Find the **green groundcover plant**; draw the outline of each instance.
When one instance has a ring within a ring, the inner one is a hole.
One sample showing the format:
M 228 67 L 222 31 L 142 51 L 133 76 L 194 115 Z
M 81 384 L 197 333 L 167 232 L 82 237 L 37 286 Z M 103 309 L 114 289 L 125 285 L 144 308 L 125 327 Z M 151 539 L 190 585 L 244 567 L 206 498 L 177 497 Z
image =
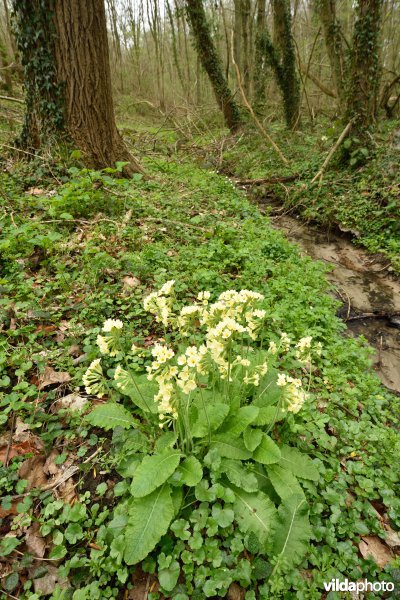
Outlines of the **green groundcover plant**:
M 101 398 L 106 394 L 110 400 L 95 407 L 86 418 L 92 425 L 117 432 L 119 439 L 120 472 L 130 479 L 129 491 L 116 509 L 105 538 L 113 553 L 118 548 L 121 564 L 134 565 L 146 559 L 170 528 L 177 542 L 168 555 L 161 553 L 158 558 L 158 576 L 162 591 L 181 599 L 191 597 L 201 581 L 205 597 L 224 596 L 232 582 L 238 581 L 246 587 L 251 583 L 251 563 L 238 557 L 243 549 L 260 556 L 258 570 L 273 565 L 268 573 L 277 574 L 282 564 L 293 566 L 302 561 L 310 536 L 307 502 L 299 480 L 319 480 L 319 473 L 313 461 L 294 447 L 279 443 L 276 428 L 290 414 L 299 412 L 308 397 L 307 391 L 313 371 L 312 357 L 322 349 L 307 336 L 293 343 L 285 333 L 269 338 L 264 325 L 266 311 L 259 307 L 263 299 L 261 294 L 247 290 L 223 292 L 214 303 L 209 303 L 210 292 L 200 292 L 195 303 L 179 309 L 173 290 L 174 281 L 169 281 L 145 299 L 144 307 L 164 329 L 164 336 L 149 349 L 129 344 L 120 319 L 107 319 L 96 341 L 103 356 L 92 361 L 84 376 L 86 391 Z M 119 400 L 121 396 L 132 400 L 132 410 L 127 409 Z M 140 371 L 142 361 L 147 362 L 147 374 Z M 204 567 L 193 572 L 193 561 Z M 178 583 L 182 569 L 184 584 Z M 227 540 L 231 550 L 223 547 Z

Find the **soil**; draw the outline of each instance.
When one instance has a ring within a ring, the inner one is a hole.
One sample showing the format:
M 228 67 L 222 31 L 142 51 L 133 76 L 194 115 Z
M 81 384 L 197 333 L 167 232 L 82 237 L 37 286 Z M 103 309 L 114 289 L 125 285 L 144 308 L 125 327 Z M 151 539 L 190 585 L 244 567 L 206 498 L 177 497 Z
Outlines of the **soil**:
M 348 335 L 358 336 L 363 335 L 374 349 L 374 367 L 385 386 L 400 396 L 400 280 L 391 275 L 381 257 L 368 254 L 356 246 L 344 235 L 334 232 L 325 231 L 301 221 L 294 216 L 282 214 L 281 209 L 276 209 L 270 214 L 273 227 L 283 231 L 288 238 L 300 246 L 304 254 L 333 266 L 328 278 L 333 285 L 333 294 L 344 303 L 338 314 L 346 322 Z

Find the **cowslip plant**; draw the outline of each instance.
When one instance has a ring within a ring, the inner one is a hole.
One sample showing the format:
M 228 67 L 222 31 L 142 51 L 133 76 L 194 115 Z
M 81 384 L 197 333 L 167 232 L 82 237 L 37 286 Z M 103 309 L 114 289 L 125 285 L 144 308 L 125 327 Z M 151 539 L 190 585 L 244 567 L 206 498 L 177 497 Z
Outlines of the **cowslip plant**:
M 210 502 L 217 527 L 234 527 L 245 541 L 255 537 L 260 555 L 267 555 L 273 560 L 276 570 L 281 562 L 299 564 L 305 555 L 310 535 L 307 503 L 299 480 L 318 481 L 319 475 L 314 462 L 294 448 L 276 441 L 277 436 L 272 434 L 289 413 L 299 413 L 308 396 L 303 383 L 304 378 L 310 379 L 312 354 L 319 351 L 308 336 L 294 344 L 285 333 L 273 338 L 266 333 L 266 313 L 261 307 L 262 294 L 248 290 L 223 292 L 214 303 L 210 303 L 210 292 L 201 292 L 193 304 L 178 309 L 172 280 L 144 300 L 144 308 L 154 315 L 157 327 L 163 327 L 164 335 L 149 349 L 129 344 L 124 335 L 122 321 L 108 319 L 96 341 L 102 355 L 91 363 L 83 378 L 87 393 L 103 398 L 108 395 L 112 400 L 97 405 L 86 417 L 92 425 L 114 430 L 114 439 L 117 450 L 117 471 L 127 479 L 119 486 L 122 497 L 109 528 L 108 544 L 122 548 L 124 563 L 133 565 L 145 559 L 180 516 L 190 506 L 194 511 L 200 502 Z M 137 356 L 147 360 L 146 373 L 138 371 Z M 130 410 L 118 400 L 128 398 L 133 404 Z M 187 539 L 188 551 L 194 551 Z

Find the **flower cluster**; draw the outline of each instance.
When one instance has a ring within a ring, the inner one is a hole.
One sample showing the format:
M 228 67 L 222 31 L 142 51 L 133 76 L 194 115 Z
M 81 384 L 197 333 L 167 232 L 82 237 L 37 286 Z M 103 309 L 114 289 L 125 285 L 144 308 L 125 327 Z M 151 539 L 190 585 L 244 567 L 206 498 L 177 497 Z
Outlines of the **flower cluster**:
M 184 307 L 176 314 L 172 305 L 174 281 L 170 280 L 158 290 L 144 299 L 144 308 L 155 316 L 155 320 L 167 327 L 174 342 L 158 341 L 151 349 L 151 363 L 146 367 L 148 380 L 157 382 L 158 388 L 153 400 L 157 403 L 161 427 L 179 417 L 182 400 L 187 407 L 189 395 L 198 389 L 207 388 L 220 380 L 227 390 L 231 381 L 238 380 L 241 385 L 258 387 L 271 366 L 285 355 L 294 356 L 304 365 L 310 361 L 312 337 L 306 336 L 295 345 L 284 332 L 274 341 L 270 341 L 266 350 L 262 350 L 254 344 L 265 328 L 266 311 L 260 308 L 259 304 L 264 298 L 261 294 L 248 290 L 228 290 L 222 293 L 214 303 L 210 303 L 211 292 L 205 291 L 199 293 L 195 303 Z M 280 372 L 276 385 L 282 388 L 285 407 L 288 412 L 298 413 L 307 396 L 302 386 L 302 381 Z M 121 321 L 108 319 L 104 324 L 101 335 L 96 340 L 102 354 L 116 356 L 119 351 L 118 344 L 123 325 Z M 84 377 L 87 392 L 100 396 L 104 395 L 103 374 L 99 358 L 91 363 Z M 115 371 L 115 386 L 123 392 L 131 383 L 131 373 L 118 365 Z M 184 347 L 173 344 L 193 335 L 198 345 L 193 344 Z M 133 355 L 144 356 L 143 349 L 133 345 L 131 351 Z
M 106 335 L 99 334 L 97 337 L 96 342 L 100 350 L 101 354 L 105 355 L 116 356 L 119 350 L 119 339 L 121 331 L 123 327 L 123 322 L 119 320 L 107 319 L 104 324 L 102 330 Z
M 158 292 L 154 292 L 147 296 L 144 301 L 144 309 L 155 316 L 157 322 L 163 324 L 166 328 L 169 324 L 169 318 L 172 308 L 172 298 L 170 297 L 175 281 L 171 280 L 164 284 Z
M 306 393 L 302 386 L 302 381 L 297 378 L 293 378 L 283 373 L 278 374 L 277 384 L 278 386 L 284 388 L 284 394 L 287 404 L 286 408 L 288 412 L 296 413 L 300 411 L 306 399 Z
M 94 359 L 91 363 L 83 376 L 83 382 L 87 393 L 101 397 L 104 395 L 105 391 L 103 381 L 103 373 L 102 368 L 100 363 L 100 359 Z

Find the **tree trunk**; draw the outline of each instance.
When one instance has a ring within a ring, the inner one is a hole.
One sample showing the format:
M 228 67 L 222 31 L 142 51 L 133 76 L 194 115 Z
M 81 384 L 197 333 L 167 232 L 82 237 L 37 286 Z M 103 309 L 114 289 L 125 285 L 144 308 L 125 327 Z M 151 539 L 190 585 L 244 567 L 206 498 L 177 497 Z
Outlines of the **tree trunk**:
M 292 29 L 292 24 L 290 0 L 272 0 L 273 18 L 273 33 L 274 45 L 278 54 L 281 67 L 281 87 L 283 95 L 285 116 L 287 125 L 292 128 L 296 126 L 299 118 L 300 104 L 300 90 L 299 79 L 297 73 L 295 51 Z
M 201 62 L 204 69 L 207 73 L 211 83 L 216 99 L 222 110 L 226 124 L 232 132 L 236 131 L 241 123 L 241 118 L 239 109 L 233 98 L 223 73 L 221 62 L 217 54 L 215 46 L 212 39 L 202 0 L 186 0 L 186 9 L 196 48 Z
M 95 169 L 113 165 L 118 161 L 127 162 L 126 170 L 127 174 L 141 171 L 140 167 L 128 151 L 116 127 L 113 106 L 105 10 L 103 0 L 55 0 L 54 15 L 57 33 L 55 51 L 58 80 L 64 83 L 65 111 L 65 119 L 68 132 L 78 148 L 82 150 L 88 161 Z
M 379 55 L 379 42 L 382 12 L 382 0 L 359 0 L 357 7 L 357 20 L 354 28 L 353 43 L 351 55 L 350 73 L 347 106 L 347 119 L 353 121 L 352 132 L 354 137 L 359 139 L 360 146 L 370 146 L 370 139 L 369 131 L 374 122 L 378 104 L 378 97 L 381 69 Z
M 336 0 L 318 0 L 319 15 L 322 25 L 329 62 L 331 67 L 332 77 L 335 89 L 337 93 L 339 109 L 345 107 L 345 63 L 341 30 L 336 14 Z
M 256 109 L 259 110 L 265 103 L 265 94 L 266 76 L 265 61 L 263 53 L 261 39 L 262 41 L 262 35 L 266 25 L 265 0 L 257 0 L 256 30 L 255 45 L 254 68 L 253 82 L 254 96 L 254 104 Z
M 17 29 L 17 39 L 24 69 L 24 83 L 26 99 L 26 113 L 24 126 L 18 145 L 32 151 L 69 138 L 81 151 L 89 166 L 96 168 L 114 166 L 117 161 L 128 162 L 124 170 L 126 175 L 143 171 L 129 153 L 116 127 L 113 108 L 104 0 L 87 0 L 83 2 L 76 0 L 14 0 Z

